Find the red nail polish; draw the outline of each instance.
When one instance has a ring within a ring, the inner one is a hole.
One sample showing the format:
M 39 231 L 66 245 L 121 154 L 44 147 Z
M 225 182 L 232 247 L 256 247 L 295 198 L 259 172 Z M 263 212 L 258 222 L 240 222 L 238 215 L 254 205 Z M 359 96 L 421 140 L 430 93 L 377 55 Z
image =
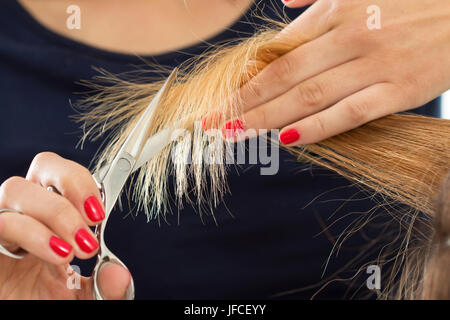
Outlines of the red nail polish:
M 237 120 L 231 121 L 225 124 L 224 128 L 223 129 L 224 136 L 227 138 L 234 137 L 240 134 L 244 129 L 244 122 L 238 119 Z
M 90 253 L 97 249 L 99 245 L 97 240 L 92 237 L 85 229 L 81 228 L 80 228 L 75 235 L 75 240 L 80 248 L 86 253 Z
M 49 245 L 53 251 L 57 254 L 62 257 L 67 257 L 70 253 L 71 252 L 73 247 L 70 244 L 63 240 L 55 236 L 51 236 L 49 241 Z
M 295 129 L 288 129 L 280 134 L 280 141 L 285 145 L 290 144 L 296 141 L 300 138 L 300 136 L 299 132 Z
M 97 222 L 102 220 L 105 218 L 105 214 L 103 209 L 100 203 L 95 196 L 90 196 L 85 200 L 84 204 L 84 208 L 86 213 L 90 220 L 94 221 L 92 222 Z

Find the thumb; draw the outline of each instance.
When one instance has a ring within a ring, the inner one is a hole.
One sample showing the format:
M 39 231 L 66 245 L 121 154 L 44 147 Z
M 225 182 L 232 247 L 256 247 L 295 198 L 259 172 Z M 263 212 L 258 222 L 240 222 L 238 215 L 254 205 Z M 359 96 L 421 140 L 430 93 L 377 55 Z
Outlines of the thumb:
M 103 295 L 105 299 L 110 300 L 115 300 L 124 299 L 126 291 L 131 281 L 131 275 L 129 271 L 123 267 L 116 264 L 110 263 L 105 265 L 99 270 L 98 279 L 98 284 Z
M 288 7 L 293 8 L 297 8 L 305 6 L 313 3 L 317 1 L 315 0 L 282 0 L 283 4 Z

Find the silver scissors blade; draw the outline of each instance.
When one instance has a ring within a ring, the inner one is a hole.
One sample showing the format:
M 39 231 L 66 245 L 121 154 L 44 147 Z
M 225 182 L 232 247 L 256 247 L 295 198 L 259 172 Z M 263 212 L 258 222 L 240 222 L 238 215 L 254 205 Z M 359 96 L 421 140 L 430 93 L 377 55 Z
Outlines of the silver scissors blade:
M 105 299 L 99 286 L 98 277 L 100 271 L 103 266 L 108 263 L 114 263 L 126 268 L 125 264 L 110 251 L 107 247 L 104 240 L 104 232 L 110 214 L 125 184 L 131 173 L 135 170 L 138 158 L 142 152 L 142 148 L 146 145 L 146 141 L 150 124 L 155 110 L 167 93 L 169 88 L 173 85 L 178 69 L 175 68 L 152 100 L 121 147 L 111 163 L 106 166 L 101 168 L 94 176 L 100 188 L 102 194 L 105 207 L 105 218 L 96 228 L 96 234 L 99 240 L 100 247 L 97 262 L 94 269 L 93 274 L 94 281 L 93 292 L 95 299 L 100 300 Z M 132 277 L 130 284 L 126 291 L 126 299 L 134 299 L 134 282 Z M 161 149 L 164 147 L 163 142 L 157 138 L 165 135 L 160 133 L 154 136 L 152 145 Z
M 165 96 L 168 91 L 173 84 L 177 74 L 177 67 L 171 73 L 157 93 L 147 107 L 143 114 L 140 118 L 130 134 L 124 143 L 122 149 L 127 152 L 136 159 L 138 157 L 145 143 L 148 136 L 148 130 L 150 126 L 151 120 L 157 107 Z
M 155 156 L 158 154 L 171 142 L 174 129 L 173 127 L 168 127 L 158 132 L 154 135 L 149 138 L 145 144 L 142 150 L 138 159 L 137 160 L 133 169 L 133 172 L 137 170 L 147 162 L 151 160 Z
M 105 206 L 105 214 L 108 216 L 115 204 L 122 189 L 131 173 L 135 170 L 137 160 L 145 144 L 151 120 L 156 109 L 170 88 L 173 84 L 179 69 L 175 68 L 152 100 L 144 112 L 112 161 L 108 166 L 99 170 L 96 179 L 102 190 Z

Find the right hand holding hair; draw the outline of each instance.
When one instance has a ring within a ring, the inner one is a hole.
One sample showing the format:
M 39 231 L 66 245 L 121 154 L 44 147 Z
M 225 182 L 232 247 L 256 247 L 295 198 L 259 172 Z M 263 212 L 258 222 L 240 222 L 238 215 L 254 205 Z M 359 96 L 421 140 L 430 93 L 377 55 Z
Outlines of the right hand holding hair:
M 227 135 L 237 136 L 249 129 L 280 129 L 280 143 L 291 147 L 316 143 L 356 128 L 382 117 L 420 107 L 450 89 L 450 1 L 432 0 L 316 0 L 284 0 L 285 5 L 294 8 L 314 2 L 308 9 L 277 34 L 276 41 L 290 49 L 287 53 L 274 60 L 239 89 L 239 102 L 234 107 L 244 112 L 241 117 L 227 123 L 224 128 L 232 130 Z
M 29 253 L 22 259 L 15 259 L 0 253 L 0 299 L 93 299 L 93 277 L 80 277 L 80 286 L 70 285 L 74 276 L 69 264 L 73 258 L 86 259 L 93 257 L 98 250 L 99 244 L 94 234 L 89 227 L 99 224 L 104 217 L 104 213 L 99 190 L 89 171 L 81 165 L 52 153 L 47 152 L 36 155 L 25 178 L 11 177 L 0 186 L 0 208 L 12 209 L 12 211 L 0 213 L 0 244 L 13 253 L 20 247 Z M 106 265 L 99 273 L 100 286 L 107 299 L 121 299 L 130 283 L 131 275 L 127 270 L 117 265 Z M 60 194 L 47 190 L 49 185 L 58 190 Z

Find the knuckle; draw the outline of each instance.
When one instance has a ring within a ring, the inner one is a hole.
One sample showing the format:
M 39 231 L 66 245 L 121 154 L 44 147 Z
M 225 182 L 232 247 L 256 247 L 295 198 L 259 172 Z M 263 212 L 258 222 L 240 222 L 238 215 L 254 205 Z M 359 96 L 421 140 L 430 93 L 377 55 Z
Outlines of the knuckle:
M 258 85 L 254 85 L 252 88 L 252 92 L 255 98 L 259 99 L 263 98 L 264 94 L 263 96 L 263 91 L 262 91 L 260 86 Z
M 9 200 L 14 193 L 15 195 L 15 189 L 16 191 L 18 185 L 23 182 L 24 179 L 21 177 L 14 176 L 9 178 L 2 183 L 0 187 L 0 206 L 3 207 L 7 207 L 8 205 Z
M 347 104 L 346 108 L 348 113 L 348 115 L 352 123 L 359 124 L 365 123 L 365 121 L 368 117 L 369 110 L 369 106 L 368 103 L 364 102 L 359 102 L 357 103 L 353 103 Z
M 310 107 L 317 107 L 321 105 L 324 97 L 324 93 L 323 89 L 321 85 L 315 81 L 309 81 L 306 83 L 302 84 L 297 87 L 298 100 L 304 105 Z
M 316 123 L 315 128 L 318 130 L 317 135 L 320 136 L 325 136 L 326 134 L 326 129 L 324 120 L 320 114 L 319 114 L 315 117 L 315 121 Z
M 271 74 L 276 81 L 280 81 L 280 82 L 287 77 L 293 73 L 295 67 L 293 62 L 291 58 L 285 57 L 279 57 L 271 66 Z
M 261 87 L 261 84 L 256 82 L 257 81 L 252 80 L 249 84 L 247 88 L 246 88 L 250 94 L 251 98 L 254 99 L 258 100 L 258 101 L 264 98 L 264 93 Z
M 326 12 L 324 16 L 328 22 L 332 23 L 330 24 L 332 25 L 340 21 L 343 14 L 347 9 L 348 6 L 347 1 L 336 1 L 328 0 L 327 3 L 328 10 Z
M 41 152 L 37 154 L 36 154 L 34 158 L 33 159 L 32 164 L 39 164 L 57 156 L 55 153 L 51 152 Z
M 35 155 L 31 163 L 27 174 L 27 178 L 30 179 L 37 179 L 38 173 L 42 164 L 57 156 L 55 153 L 49 152 L 42 152 Z

